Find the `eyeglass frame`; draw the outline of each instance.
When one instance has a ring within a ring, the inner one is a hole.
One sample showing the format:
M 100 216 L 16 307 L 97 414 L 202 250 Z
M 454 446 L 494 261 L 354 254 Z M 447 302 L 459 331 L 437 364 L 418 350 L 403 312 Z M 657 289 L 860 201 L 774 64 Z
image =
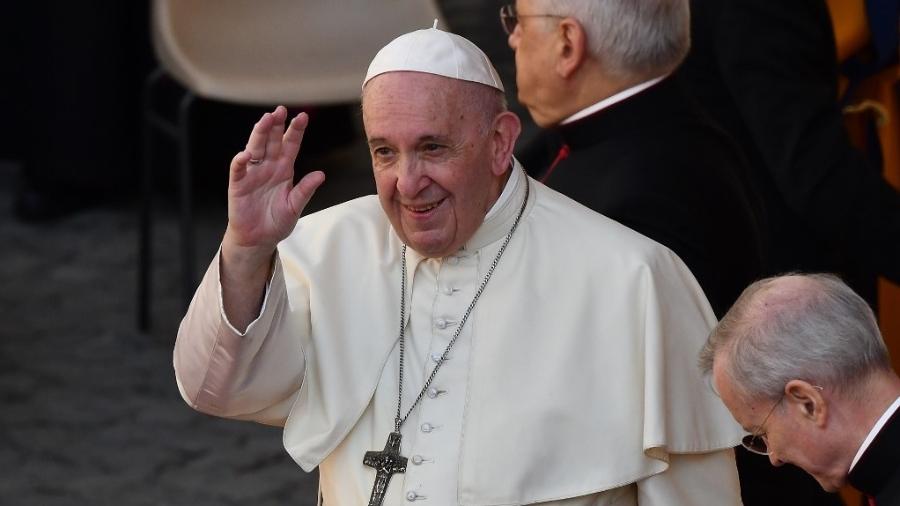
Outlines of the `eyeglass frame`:
M 767 432 L 763 430 L 767 421 L 781 403 L 785 397 L 786 392 L 783 392 L 780 398 L 773 406 L 763 420 L 754 433 L 744 436 L 741 441 L 741 445 L 747 450 L 753 453 L 760 455 L 767 456 L 771 453 L 768 447 Z M 763 446 L 764 450 L 753 448 L 757 441 L 761 441 Z M 823 391 L 823 387 L 818 385 L 812 385 L 816 390 Z
M 772 407 L 761 423 L 754 432 L 743 437 L 740 444 L 747 450 L 753 453 L 760 455 L 768 456 L 770 453 L 766 436 L 767 432 L 763 430 L 767 421 L 784 399 L 786 393 L 782 393 L 781 397 Z M 761 442 L 761 450 L 758 442 Z
M 540 17 L 564 18 L 565 16 L 550 14 L 518 14 L 514 3 L 509 4 L 505 4 L 501 7 L 499 12 L 501 25 L 506 35 L 511 35 L 519 23 L 519 18 Z

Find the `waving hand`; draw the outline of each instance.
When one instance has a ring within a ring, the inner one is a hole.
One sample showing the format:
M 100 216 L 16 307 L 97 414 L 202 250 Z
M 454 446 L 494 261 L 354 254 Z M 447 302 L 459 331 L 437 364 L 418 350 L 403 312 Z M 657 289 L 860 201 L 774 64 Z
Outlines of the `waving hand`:
M 271 113 L 266 113 L 254 126 L 245 149 L 236 155 L 231 162 L 228 195 L 228 224 L 222 244 L 220 274 L 225 311 L 232 323 L 239 328 L 243 328 L 256 316 L 276 245 L 290 234 L 305 206 L 325 177 L 322 172 L 312 172 L 293 185 L 294 165 L 309 118 L 304 112 L 294 117 L 285 130 L 286 109 L 280 105 Z
M 235 246 L 265 250 L 270 254 L 278 243 L 289 235 L 301 213 L 316 189 L 324 179 L 324 173 L 314 172 L 307 175 L 295 186 L 293 182 L 294 165 L 308 120 L 304 112 L 293 118 L 285 131 L 286 108 L 279 106 L 274 112 L 265 114 L 254 126 L 245 149 L 236 155 L 231 162 L 228 196 L 228 229 L 226 233 L 227 240 Z

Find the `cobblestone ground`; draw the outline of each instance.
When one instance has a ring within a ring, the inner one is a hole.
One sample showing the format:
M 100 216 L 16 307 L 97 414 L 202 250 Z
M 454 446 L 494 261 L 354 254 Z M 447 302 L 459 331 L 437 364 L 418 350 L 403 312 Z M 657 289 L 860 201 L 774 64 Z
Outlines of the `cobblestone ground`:
M 177 292 L 176 219 L 164 210 L 157 213 L 154 280 L 154 332 L 147 334 L 135 330 L 136 228 L 135 210 L 128 206 L 87 211 L 48 225 L 23 225 L 9 218 L 11 191 L 9 183 L 0 183 L 0 253 L 0 476 L 0 505 L 68 506 L 79 505 L 314 505 L 317 487 L 315 475 L 307 475 L 284 453 L 280 429 L 250 423 L 216 419 L 190 410 L 178 395 L 171 363 L 171 347 L 182 310 Z M 198 266 L 207 264 L 224 229 L 224 209 L 201 209 L 199 225 Z M 368 192 L 365 168 L 361 172 L 329 175 L 333 195 L 316 196 L 319 207 L 344 199 L 348 194 Z M 12 168 L 0 165 L 0 180 L 10 181 Z

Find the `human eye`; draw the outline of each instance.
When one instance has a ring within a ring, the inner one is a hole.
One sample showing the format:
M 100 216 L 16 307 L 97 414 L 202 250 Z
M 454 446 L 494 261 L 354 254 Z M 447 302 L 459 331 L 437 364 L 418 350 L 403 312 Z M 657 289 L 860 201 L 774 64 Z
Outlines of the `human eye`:
M 448 150 L 447 145 L 440 142 L 428 141 L 421 144 L 419 149 L 422 154 L 430 156 L 439 156 L 443 154 Z
M 391 157 L 393 155 L 393 151 L 389 147 L 383 146 L 372 146 L 371 151 L 373 158 L 383 159 Z

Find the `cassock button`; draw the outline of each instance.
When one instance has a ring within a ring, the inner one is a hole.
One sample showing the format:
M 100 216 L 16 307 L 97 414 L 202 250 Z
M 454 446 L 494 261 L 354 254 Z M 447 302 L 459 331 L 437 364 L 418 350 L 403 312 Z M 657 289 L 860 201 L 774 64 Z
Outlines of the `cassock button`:
M 445 329 L 448 325 L 448 324 L 447 320 L 440 318 L 435 321 L 436 325 L 439 329 Z
M 425 433 L 430 433 L 434 428 L 435 427 L 431 424 L 426 422 L 421 425 L 421 431 Z
M 413 455 L 411 459 L 414 465 L 420 465 L 424 462 L 424 458 L 420 455 Z
M 439 396 L 440 394 L 445 392 L 434 387 L 430 387 L 427 392 L 427 396 L 432 399 L 433 399 Z
M 436 363 L 440 362 L 442 355 L 442 353 L 433 353 L 431 356 L 432 361 Z M 448 358 L 449 360 L 449 356 L 448 354 Z
M 454 288 L 448 285 L 445 285 L 443 288 L 443 293 L 447 295 L 451 295 L 455 292 Z
M 459 260 L 456 256 L 450 256 L 446 258 L 447 263 L 450 265 L 454 265 L 458 264 Z
M 406 495 L 406 499 L 409 501 L 416 501 L 418 497 L 418 493 L 417 495 L 414 491 L 408 491 Z

